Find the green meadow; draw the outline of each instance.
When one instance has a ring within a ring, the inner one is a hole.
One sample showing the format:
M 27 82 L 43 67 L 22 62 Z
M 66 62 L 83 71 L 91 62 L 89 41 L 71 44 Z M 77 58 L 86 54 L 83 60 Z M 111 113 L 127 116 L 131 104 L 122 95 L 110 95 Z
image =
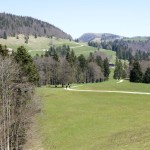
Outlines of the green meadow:
M 19 46 L 24 46 L 28 51 L 32 50 L 31 52 L 32 56 L 34 54 L 37 52 L 37 53 L 41 52 L 40 53 L 44 50 L 49 48 L 51 45 L 55 45 L 57 46 L 65 44 L 71 46 L 69 47 L 78 46 L 74 41 L 72 41 L 64 39 L 54 38 L 56 37 L 52 38 L 40 37 L 35 38 L 34 36 L 29 36 L 28 43 L 27 45 L 25 42 L 25 36 L 23 35 L 18 35 L 19 39 L 18 39 L 15 37 L 8 37 L 5 41 L 5 39 L 0 38 L 0 44 L 5 45 L 7 45 L 7 47 L 10 47 L 14 49 L 14 51 L 15 49 L 16 51 Z M 33 51 L 33 54 L 32 53 Z
M 42 100 L 43 105 L 42 112 L 36 118 L 36 122 L 38 126 L 40 135 L 41 135 L 42 146 L 44 150 L 150 150 L 150 118 L 149 120 L 150 113 L 150 95 L 123 94 L 113 93 L 105 93 L 83 92 L 69 91 L 62 88 L 55 88 L 47 86 L 48 87 L 41 87 L 36 89 L 36 93 Z M 144 84 L 129 83 L 128 81 L 124 81 L 121 83 L 115 83 L 118 81 L 112 80 L 105 82 L 101 83 L 87 84 L 82 84 L 78 85 L 75 89 L 102 90 L 110 90 L 131 91 L 150 92 L 150 85 Z
M 35 56 L 37 54 L 42 55 L 40 54 L 45 54 L 45 50 L 49 48 L 52 45 L 58 46 L 62 46 L 64 44 L 69 45 L 71 49 L 73 49 L 74 50 L 76 55 L 79 56 L 81 54 L 82 54 L 86 57 L 88 57 L 90 52 L 95 52 L 97 49 L 93 47 L 88 46 L 87 43 L 76 43 L 76 42 L 64 39 L 61 39 L 53 37 L 54 38 L 39 37 L 35 38 L 34 36 L 29 36 L 28 43 L 27 45 L 25 42 L 24 35 L 19 35 L 19 39 L 18 39 L 15 37 L 8 37 L 7 40 L 0 38 L 0 44 L 4 45 L 8 45 L 6 46 L 12 48 L 16 51 L 19 46 L 24 46 L 29 52 L 32 56 Z M 111 62 L 115 62 L 115 57 L 116 53 L 110 50 L 108 50 L 100 49 L 100 51 L 104 53 L 110 58 Z

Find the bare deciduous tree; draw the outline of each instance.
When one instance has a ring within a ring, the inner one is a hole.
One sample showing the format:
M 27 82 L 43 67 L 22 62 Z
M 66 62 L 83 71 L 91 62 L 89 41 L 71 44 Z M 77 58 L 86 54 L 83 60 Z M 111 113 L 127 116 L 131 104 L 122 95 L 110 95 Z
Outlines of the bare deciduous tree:
M 35 112 L 34 113 L 34 108 L 32 104 L 32 100 L 34 92 L 34 86 L 27 82 L 22 82 L 22 81 L 19 77 L 20 70 L 18 65 L 10 58 L 6 58 L 0 57 L 0 149 L 3 150 L 18 150 L 22 149 L 22 147 L 26 140 L 26 131 L 31 117 Z

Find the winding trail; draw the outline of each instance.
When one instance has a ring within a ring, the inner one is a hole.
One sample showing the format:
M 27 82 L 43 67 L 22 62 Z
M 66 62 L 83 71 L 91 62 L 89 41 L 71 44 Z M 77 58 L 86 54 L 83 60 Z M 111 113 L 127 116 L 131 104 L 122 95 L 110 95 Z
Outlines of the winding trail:
M 63 88 L 68 91 L 82 92 L 89 92 L 102 93 L 115 93 L 128 94 L 135 94 L 138 95 L 136 94 L 141 95 L 150 95 L 150 93 L 144 92 L 138 92 L 124 91 L 116 91 L 102 90 L 84 90 L 72 89 L 78 87 L 79 86 L 75 86 L 71 88 Z

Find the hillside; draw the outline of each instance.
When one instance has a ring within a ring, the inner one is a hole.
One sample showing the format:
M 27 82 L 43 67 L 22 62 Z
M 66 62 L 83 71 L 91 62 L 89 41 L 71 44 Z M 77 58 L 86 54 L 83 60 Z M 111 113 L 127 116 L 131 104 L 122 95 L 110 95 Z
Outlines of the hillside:
M 46 37 L 54 36 L 58 38 L 67 39 L 72 39 L 72 37 L 68 34 L 64 32 L 60 29 L 51 24 L 48 23 L 31 17 L 27 17 L 12 15 L 13 14 L 0 13 L 0 37 L 3 38 L 3 37 L 6 38 L 8 36 L 17 36 L 19 34 L 29 35 L 40 36 L 48 36 Z
M 25 43 L 25 36 L 21 34 L 19 34 L 18 37 L 18 39 L 15 37 L 8 36 L 7 39 L 0 38 L 0 44 L 5 45 L 6 45 L 11 48 L 15 51 L 16 51 L 19 46 L 24 46 L 28 51 L 32 52 L 32 55 L 35 55 L 37 53 L 42 53 L 46 48 L 47 50 L 50 46 L 54 45 L 57 46 L 65 44 L 71 46 L 69 47 L 78 46 L 76 43 L 76 42 L 68 40 L 69 39 L 64 39 L 53 37 L 54 38 L 42 37 L 38 37 L 36 38 L 32 35 L 28 37 L 29 39 L 28 38 L 28 43 Z
M 82 54 L 86 57 L 88 57 L 91 51 L 92 53 L 98 50 L 96 49 L 98 48 L 96 48 L 89 46 L 85 43 L 79 43 L 72 41 L 71 41 L 67 39 L 55 38 L 56 37 L 51 38 L 43 37 L 39 37 L 35 38 L 34 36 L 29 36 L 28 43 L 25 43 L 24 35 L 18 35 L 19 39 L 18 39 L 15 37 L 7 37 L 7 39 L 0 38 L 0 44 L 5 45 L 7 45 L 7 47 L 12 48 L 15 52 L 19 46 L 23 46 L 29 51 L 32 56 L 35 56 L 37 54 L 42 55 L 40 54 L 44 54 L 46 49 L 49 49 L 50 46 L 55 45 L 56 47 L 64 45 L 64 44 L 70 46 L 70 48 L 74 50 L 75 53 L 78 57 L 81 53 Z M 100 51 L 107 55 L 111 62 L 115 62 L 115 60 L 116 52 L 109 50 L 101 49 L 98 51 Z
M 102 48 L 111 50 L 114 45 L 116 45 L 117 42 L 117 46 L 123 47 L 127 47 L 128 48 L 133 50 L 131 51 L 135 51 L 134 52 L 138 50 L 146 52 L 150 52 L 150 37 L 139 36 L 128 38 L 130 37 L 117 36 L 119 35 L 104 33 L 86 33 L 82 35 L 79 39 L 79 41 L 86 42 L 92 42 L 98 44 L 96 45 L 101 45 L 100 47 Z
M 107 41 L 112 41 L 118 39 L 122 39 L 123 37 L 118 35 L 107 33 L 86 33 L 82 35 L 79 39 L 79 41 L 86 42 L 88 42 L 92 40 L 96 40 L 97 42 L 97 40 L 102 41 L 109 40 Z
M 134 51 L 139 50 L 143 51 L 150 52 L 150 40 L 146 40 L 148 41 L 139 41 L 127 42 L 129 48 L 130 48 Z

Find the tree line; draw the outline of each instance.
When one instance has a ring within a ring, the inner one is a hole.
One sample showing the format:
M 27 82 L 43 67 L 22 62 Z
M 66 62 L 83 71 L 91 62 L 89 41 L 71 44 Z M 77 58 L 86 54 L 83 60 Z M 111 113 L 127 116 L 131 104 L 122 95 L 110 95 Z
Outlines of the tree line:
M 28 129 L 31 118 L 38 110 L 36 104 L 36 100 L 34 97 L 34 89 L 35 85 L 38 81 L 39 78 L 34 64 L 31 56 L 29 55 L 24 47 L 19 47 L 16 52 L 15 52 L 10 56 L 7 50 L 7 47 L 5 46 L 0 45 L 0 150 L 21 150 L 27 139 L 26 138 L 27 129 Z
M 109 67 L 109 61 L 107 57 L 103 58 L 101 57 L 101 53 L 97 52 L 93 53 L 90 53 L 89 57 L 85 59 L 85 56 L 81 54 L 81 55 L 77 57 L 74 52 L 74 51 L 70 49 L 70 47 L 66 45 L 62 45 L 64 46 L 55 47 L 53 46 L 49 48 L 50 49 L 44 53 L 46 54 L 41 56 L 37 55 L 34 58 L 34 62 L 36 66 L 37 70 L 39 74 L 39 85 L 44 85 L 49 84 L 54 85 L 56 86 L 60 84 L 63 86 L 66 84 L 75 83 L 82 83 L 97 82 L 101 82 L 108 79 L 109 77 L 110 72 Z
M 140 61 L 141 60 L 146 60 L 150 59 L 150 40 L 146 41 L 148 42 L 136 41 L 138 42 L 132 41 L 116 40 L 114 41 L 103 41 L 100 43 L 101 42 L 96 42 L 92 41 L 88 42 L 88 45 L 94 47 L 99 48 L 97 49 L 102 48 L 107 50 L 111 50 L 116 52 L 116 57 L 117 55 L 118 59 L 128 60 L 130 61 L 135 59 Z M 140 46 L 143 45 L 143 47 Z
M 145 83 L 150 83 L 150 65 L 149 65 L 144 73 L 142 71 L 141 65 L 139 61 L 135 60 L 131 65 L 132 69 L 131 67 L 130 74 L 130 82 Z
M 126 62 L 123 63 L 122 60 L 121 60 L 117 58 L 116 60 L 114 73 L 113 78 L 116 79 L 122 79 L 129 78 L 130 82 L 145 83 L 150 83 L 150 61 L 140 61 L 134 60 L 129 63 L 129 64 L 128 66 Z

